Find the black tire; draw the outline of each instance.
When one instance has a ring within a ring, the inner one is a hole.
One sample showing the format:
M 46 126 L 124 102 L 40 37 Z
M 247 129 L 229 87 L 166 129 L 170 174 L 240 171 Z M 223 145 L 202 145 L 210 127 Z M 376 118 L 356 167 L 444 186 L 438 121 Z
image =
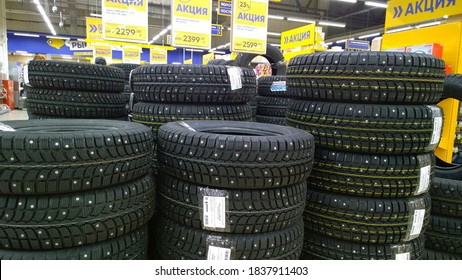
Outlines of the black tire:
M 413 201 L 423 205 L 425 211 L 425 215 L 422 230 L 420 234 L 424 233 L 429 220 L 431 202 L 428 194 L 405 199 L 374 199 L 340 195 L 308 189 L 307 202 L 305 210 L 305 227 L 320 234 L 348 241 L 383 244 L 392 244 L 405 242 L 407 237 L 411 230 L 412 218 L 414 214 L 413 205 L 417 205 Z
M 306 197 L 306 183 L 301 183 L 293 186 L 272 189 L 254 190 L 232 189 L 226 190 L 226 195 L 228 203 L 226 223 L 229 230 L 222 230 L 225 232 L 244 234 L 260 233 L 280 230 L 289 227 L 298 220 L 303 215 Z M 162 213 L 170 219 L 178 223 L 194 228 L 203 229 L 202 208 L 200 197 L 204 195 L 203 191 L 205 187 L 179 180 L 173 177 L 164 174 L 159 184 L 159 208 Z M 207 189 L 205 193 L 213 193 L 213 189 Z
M 138 103 L 134 105 L 132 116 L 133 116 L 132 121 L 143 124 L 152 128 L 153 136 L 156 140 L 159 128 L 164 124 L 171 122 L 189 120 L 217 120 L 240 121 L 251 121 L 251 107 L 246 104 L 241 104 L 223 105 L 219 104 L 215 105 L 168 104 L 162 103 L 158 104 L 148 103 Z
M 223 64 L 227 61 L 223 59 L 213 59 L 215 60 L 210 60 L 208 63 L 208 65 L 225 65 Z
M 308 186 L 312 188 L 340 194 L 345 194 L 364 197 L 379 197 L 390 198 L 407 197 L 422 193 L 427 192 L 431 184 L 434 172 L 435 158 L 434 154 L 430 153 L 417 155 L 388 155 L 360 154 L 340 152 L 321 148 L 316 148 L 315 155 L 315 163 L 310 177 L 308 180 Z
M 462 181 L 462 165 L 450 164 L 447 163 L 439 159 L 437 159 L 437 167 L 435 172 L 437 177 L 449 179 L 454 180 Z
M 64 249 L 40 251 L 32 251 L 8 250 L 0 249 L 0 259 L 3 260 L 143 260 L 147 259 L 148 230 L 146 226 L 128 234 L 106 241 L 90 245 Z
M 231 260 L 298 260 L 300 256 L 303 245 L 303 223 L 301 218 L 290 227 L 284 230 L 258 234 L 230 234 L 205 231 L 184 226 L 176 223 L 162 216 L 159 222 L 156 239 L 158 241 L 157 250 L 161 258 L 168 260 L 207 260 L 207 238 L 214 237 L 221 238 L 221 240 L 228 240 L 235 243 L 232 249 L 231 256 Z
M 454 218 L 442 216 L 434 215 L 432 212 L 429 225 L 425 234 L 426 238 L 426 247 L 439 251 L 449 252 L 462 255 L 462 218 Z
M 286 76 L 263 76 L 259 78 L 258 79 L 258 93 L 260 96 L 275 97 L 288 97 L 287 91 L 282 88 L 276 87 L 275 89 L 274 84 L 278 82 L 286 82 Z
M 112 67 L 116 67 L 121 69 L 124 70 L 125 76 L 125 81 L 128 82 L 130 78 L 130 75 L 131 71 L 141 66 L 140 64 L 128 64 L 122 63 L 124 64 L 114 64 L 110 65 Z
M 111 239 L 132 232 L 148 222 L 152 216 L 154 211 L 155 188 L 154 181 L 149 175 L 137 181 L 108 188 L 73 193 L 42 196 L 0 196 L 0 208 L 3 214 L 0 220 L 0 248 L 8 250 L 45 250 L 69 248 L 91 244 Z
M 285 60 L 280 50 L 276 47 L 271 45 L 267 43 L 266 54 L 260 56 L 265 57 L 271 65 L 272 71 L 272 76 L 282 76 L 286 75 L 287 67 Z M 239 53 L 235 60 L 235 65 L 242 67 L 249 67 L 251 63 L 254 58 L 261 55 L 245 53 Z
M 256 115 L 256 122 L 261 123 L 271 124 L 276 125 L 286 126 L 287 125 L 287 121 L 286 118 L 280 117 L 270 117 L 266 116 Z
M 258 98 L 257 96 L 257 115 L 264 116 L 269 116 L 282 118 L 286 118 L 288 104 L 289 104 L 290 99 L 286 98 L 267 97 L 263 97 L 259 96 Z
M 458 74 L 454 74 L 450 75 L 447 75 L 445 79 L 444 88 L 444 94 L 442 98 L 443 99 L 449 98 L 453 98 L 458 100 L 461 101 L 462 99 L 462 75 Z
M 230 78 L 226 66 L 211 65 L 152 65 L 150 66 L 142 66 L 134 70 L 132 74 L 132 83 L 131 87 L 135 93 L 137 100 L 142 101 L 160 103 L 217 103 L 221 104 L 232 103 L 247 103 L 256 93 L 256 80 L 255 73 L 250 69 L 240 68 L 242 87 L 241 89 L 232 90 Z
M 100 120 L 66 120 L 40 120 L 3 122 L 17 130 L 13 132 L 0 132 L 0 194 L 18 194 L 25 195 L 63 193 L 80 191 L 105 187 L 128 182 L 144 176 L 149 171 L 152 151 L 152 138 L 149 128 L 142 125 L 125 122 L 106 121 Z
M 432 213 L 435 214 L 443 215 L 462 218 L 462 181 L 458 181 L 447 179 L 435 177 L 431 188 L 430 193 L 432 197 Z
M 409 253 L 410 260 L 419 260 L 423 258 L 425 240 L 423 235 L 418 238 L 406 243 L 400 244 L 374 244 L 351 242 L 338 239 L 319 234 L 305 229 L 304 246 L 301 258 L 307 260 L 388 260 L 392 260 L 396 259 L 396 254 L 403 253 Z M 404 251 L 399 251 L 400 249 Z
M 41 115 L 34 114 L 29 111 L 27 111 L 28 119 L 31 120 L 36 120 L 55 119 L 71 119 L 57 116 L 53 116 Z M 105 118 L 99 120 L 123 121 L 128 121 L 128 115 L 127 117 L 113 118 Z M 87 120 L 93 120 L 93 118 L 91 119 L 84 119 Z
M 424 255 L 423 259 L 426 260 L 462 260 L 462 254 L 456 254 L 445 252 L 437 251 L 429 249 L 427 249 L 424 251 Z
M 304 55 L 293 58 L 288 65 L 287 83 L 289 90 L 289 96 L 314 100 L 342 102 L 405 104 L 433 104 L 439 101 L 443 93 L 443 85 L 445 74 L 445 61 L 430 55 L 413 53 L 375 52 L 338 52 L 330 53 L 324 52 L 311 55 Z
M 125 76 L 124 71 L 118 68 L 99 65 L 69 62 L 55 61 L 46 61 L 34 60 L 29 62 L 28 67 L 28 75 L 30 86 L 46 89 L 54 89 L 96 92 L 123 92 L 125 81 Z
M 314 150 L 313 137 L 309 134 L 296 129 L 280 126 L 261 124 L 256 127 L 254 123 L 222 121 L 187 121 L 166 124 L 160 128 L 159 133 L 158 160 L 161 170 L 180 179 L 211 187 L 244 189 L 251 188 L 275 188 L 292 185 L 302 182 L 309 176 L 312 167 Z
M 127 116 L 126 105 L 128 101 L 125 95 L 109 93 L 85 92 L 80 92 L 59 90 L 39 89 L 31 88 L 27 90 L 27 107 L 30 112 L 37 115 L 56 116 L 64 118 L 115 118 Z
M 438 146 L 439 138 L 431 139 L 441 130 L 434 127 L 434 117 L 442 117 L 442 110 L 438 107 L 431 107 L 440 112 L 437 116 L 429 106 L 372 105 L 364 104 L 331 103 L 325 102 L 293 100 L 289 104 L 287 119 L 288 125 L 305 130 L 315 137 L 317 147 L 321 147 L 340 151 L 385 154 L 413 154 L 433 151 Z

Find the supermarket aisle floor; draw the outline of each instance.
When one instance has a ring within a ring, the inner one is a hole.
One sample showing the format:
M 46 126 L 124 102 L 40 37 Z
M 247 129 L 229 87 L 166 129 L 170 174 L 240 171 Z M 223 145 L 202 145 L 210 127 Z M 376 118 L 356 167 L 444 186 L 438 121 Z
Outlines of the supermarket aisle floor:
M 27 110 L 13 110 L 13 111 L 5 114 L 1 114 L 0 117 L 0 121 L 4 121 L 21 120 L 28 120 Z

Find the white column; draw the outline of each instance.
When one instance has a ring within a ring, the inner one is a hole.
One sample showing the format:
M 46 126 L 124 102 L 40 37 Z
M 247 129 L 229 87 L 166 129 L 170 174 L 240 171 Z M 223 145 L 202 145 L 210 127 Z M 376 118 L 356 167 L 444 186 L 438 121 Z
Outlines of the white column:
M 8 79 L 9 74 L 8 73 L 8 58 L 7 37 L 6 16 L 6 1 L 1 0 L 3 1 L 0 1 L 0 80 L 4 79 Z

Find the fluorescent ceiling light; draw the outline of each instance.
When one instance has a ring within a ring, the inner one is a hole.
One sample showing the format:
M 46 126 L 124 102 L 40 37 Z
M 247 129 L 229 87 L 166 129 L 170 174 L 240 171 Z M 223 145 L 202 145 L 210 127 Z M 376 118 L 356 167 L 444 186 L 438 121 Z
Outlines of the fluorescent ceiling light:
M 210 50 L 212 51 L 208 51 L 212 53 L 223 54 L 223 55 L 227 53 L 222 51 L 218 51 L 214 50 L 215 51 Z
M 272 36 L 281 36 L 281 33 L 275 32 L 267 32 L 267 35 Z
M 279 44 L 270 44 L 273 46 L 278 47 L 282 46 Z
M 17 55 L 26 56 L 32 56 L 30 57 L 34 56 L 34 54 L 24 53 L 20 53 L 16 52 Z
M 288 17 L 287 20 L 290 21 L 296 22 L 309 23 L 315 23 L 315 21 L 313 20 L 298 18 Z
M 428 23 L 420 24 L 415 27 L 419 28 L 428 27 L 438 25 L 442 23 L 441 21 L 435 21 L 437 22 L 432 22 Z
M 358 37 L 359 39 L 363 39 L 367 38 L 380 36 L 381 33 L 372 33 L 374 34 L 363 35 Z
M 37 8 L 41 14 L 50 31 L 53 35 L 55 35 L 57 34 L 53 26 L 52 25 L 50 20 L 42 6 L 40 4 L 39 0 L 34 0 L 35 5 L 36 3 Z
M 77 41 L 84 42 L 85 42 L 85 39 L 79 38 L 77 38 Z
M 172 29 L 172 26 L 170 25 L 166 27 L 166 28 L 159 32 L 159 34 L 155 35 L 152 40 L 148 42 L 148 44 L 152 44 L 153 43 L 157 40 L 162 36 L 164 36 L 167 32 L 168 34 L 168 31 Z
M 204 50 L 189 49 L 185 49 L 185 51 L 194 52 L 204 52 Z
M 411 27 L 410 26 L 406 26 L 408 27 L 399 28 L 391 30 L 388 30 L 387 33 L 394 33 L 404 31 L 411 30 Z
M 450 17 L 448 15 L 444 15 L 443 18 L 448 19 Z
M 95 17 L 102 17 L 102 15 L 101 14 L 91 13 L 90 12 L 90 16 Z
M 342 43 L 344 43 L 348 40 L 346 39 L 342 39 L 344 40 L 340 40 L 336 41 L 337 44 Z
M 14 33 L 15 36 L 19 36 L 30 37 L 37 37 L 37 38 L 41 36 L 35 34 L 21 33 Z
M 324 43 L 327 45 L 328 45 L 328 46 L 333 44 L 333 42 L 326 42 L 328 43 Z
M 268 18 L 273 19 L 282 20 L 285 18 L 282 16 L 272 15 L 268 15 Z
M 69 40 L 72 38 L 68 37 L 54 36 L 46 36 L 46 38 L 52 39 L 56 39 Z
M 216 49 L 218 48 L 213 48 L 208 51 L 210 52 L 216 51 Z
M 319 25 L 330 26 L 344 28 L 346 27 L 346 24 L 344 23 L 333 22 L 327 21 L 321 21 L 320 20 Z
M 67 55 L 62 55 L 61 57 L 64 59 L 71 59 L 74 57 Z
M 372 1 L 367 1 L 366 0 L 365 5 L 370 6 L 382 8 L 387 8 L 388 6 L 389 5 L 385 3 L 381 3 Z
M 179 62 L 174 62 L 171 64 L 178 65 L 183 64 Z
M 336 0 L 338 1 L 352 3 L 357 3 L 357 0 Z
M 19 50 L 14 52 L 17 52 L 15 53 L 22 54 L 26 54 L 29 52 L 25 51 L 21 51 Z

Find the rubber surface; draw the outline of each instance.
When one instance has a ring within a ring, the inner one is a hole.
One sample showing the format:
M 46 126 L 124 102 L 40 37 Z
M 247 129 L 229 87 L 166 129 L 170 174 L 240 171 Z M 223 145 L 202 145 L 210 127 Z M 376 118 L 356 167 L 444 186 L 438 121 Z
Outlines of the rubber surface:
M 433 183 L 430 193 L 432 197 L 432 214 L 436 214 L 457 217 L 462 218 L 462 181 L 458 181 L 447 179 L 435 177 Z
M 431 144 L 432 136 L 438 128 L 434 128 L 434 112 L 427 106 L 374 105 L 362 104 L 332 103 L 325 102 L 293 100 L 289 104 L 287 121 L 288 125 L 305 130 L 313 134 L 316 140 L 316 146 L 340 151 L 385 154 L 419 153 L 433 151 L 439 143 Z
M 231 81 L 227 66 L 211 65 L 152 65 L 148 66 L 142 66 L 136 69 L 132 73 L 132 82 L 131 87 L 138 101 L 161 103 L 217 103 L 221 104 L 236 103 L 247 103 L 256 93 L 256 80 L 255 73 L 250 69 L 242 68 L 238 68 L 241 78 L 242 88 L 231 89 Z
M 424 251 L 424 255 L 423 259 L 426 260 L 462 260 L 462 254 L 456 254 L 438 251 L 433 250 L 429 249 L 427 249 Z
M 32 250 L 46 250 L 68 248 L 105 241 L 134 231 L 149 221 L 153 214 L 155 205 L 155 188 L 154 181 L 149 175 L 140 180 L 107 188 L 76 193 L 42 196 L 0 196 L 0 248 L 5 249 Z
M 82 246 L 67 249 L 63 249 L 40 251 L 30 251 L 8 250 L 0 249 L 0 259 L 5 260 L 143 260 L 147 259 L 148 230 L 147 227 L 143 227 L 128 234 L 106 241 L 97 243 L 92 245 Z
M 39 88 L 50 89 L 74 90 L 96 92 L 120 92 L 124 91 L 125 75 L 124 71 L 118 68 L 100 65 L 58 61 L 49 61 L 31 60 L 28 65 L 28 76 L 31 86 Z
M 260 96 L 277 97 L 288 97 L 287 91 L 285 90 L 280 90 L 279 88 L 275 87 L 274 88 L 274 83 L 281 82 L 286 82 L 286 76 L 263 76 L 259 78 L 258 77 L 257 83 L 258 81 L 258 93 Z
M 256 122 L 261 123 L 271 124 L 276 125 L 286 126 L 287 125 L 287 121 L 286 118 L 280 117 L 270 117 L 266 116 L 256 115 Z
M 398 248 L 402 248 L 407 245 L 409 246 L 409 251 L 406 250 L 402 253 L 410 253 L 410 260 L 418 260 L 422 259 L 424 252 L 424 236 L 422 236 L 409 242 L 400 244 L 372 244 L 346 241 L 330 237 L 313 232 L 314 231 L 305 230 L 305 241 L 301 259 L 308 260 L 392 260 L 396 259 L 396 254 L 399 253 Z
M 54 120 L 13 121 L 4 123 L 17 130 L 13 132 L 0 132 L 0 194 L 19 194 L 24 195 L 74 192 L 105 187 L 128 182 L 144 176 L 149 171 L 152 151 L 152 136 L 149 128 L 139 124 L 100 120 L 63 120 Z
M 415 201 L 422 204 L 425 212 L 421 234 L 424 233 L 429 220 L 430 210 L 430 196 L 427 194 L 405 199 L 374 199 L 340 195 L 308 189 L 307 201 L 304 218 L 305 220 L 305 227 L 320 234 L 348 241 L 362 242 L 367 243 L 376 243 L 391 244 L 404 242 L 411 229 L 413 219 L 415 203 L 410 201 Z
M 271 65 L 272 71 L 272 75 L 277 76 L 277 75 L 282 76 L 286 76 L 287 66 L 285 60 L 280 50 L 276 47 L 271 45 L 272 44 L 267 44 L 266 50 L 266 54 L 261 55 L 246 53 L 239 53 L 235 60 L 235 65 L 242 67 L 249 67 L 253 59 L 258 56 L 262 56 L 268 60 Z
M 223 230 L 223 232 L 250 234 L 276 231 L 289 227 L 294 223 L 298 221 L 304 211 L 306 196 L 306 183 L 304 182 L 299 184 L 287 187 L 270 189 L 254 190 L 232 189 L 226 190 L 227 209 L 226 216 L 226 225 L 230 230 Z M 204 229 L 203 210 L 202 200 L 205 195 L 212 196 L 214 193 L 222 191 L 179 180 L 165 174 L 160 180 L 159 189 L 159 208 L 162 213 L 174 221 L 183 225 L 200 229 Z
M 309 176 L 313 163 L 314 141 L 311 135 L 303 131 L 287 127 L 262 124 L 256 126 L 252 123 L 221 121 L 185 121 L 166 124 L 159 129 L 158 158 L 160 169 L 169 174 L 183 180 L 211 187 L 251 189 L 262 188 L 274 188 L 292 185 L 302 182 Z
M 366 197 L 385 197 L 389 198 L 408 197 L 420 193 L 426 192 L 430 186 L 433 177 L 435 161 L 435 157 L 433 153 L 422 154 L 418 155 L 386 155 L 370 154 L 348 153 L 325 149 L 321 148 L 317 148 L 315 152 L 315 162 L 312 173 L 308 180 L 308 187 L 335 193 Z
M 300 256 L 303 244 L 303 224 L 301 218 L 289 228 L 279 231 L 270 232 L 261 234 L 230 234 L 205 231 L 184 226 L 175 223 L 167 218 L 161 217 L 158 226 L 156 238 L 158 242 L 157 250 L 161 257 L 166 260 L 206 260 L 208 252 L 207 238 L 221 238 L 221 240 L 227 240 L 232 244 L 227 247 L 232 249 L 231 254 L 231 260 L 297 260 Z
M 267 97 L 263 97 L 259 96 L 258 98 L 257 96 L 257 115 L 264 116 L 278 117 L 282 118 L 286 118 L 287 111 L 287 107 L 289 103 L 290 99 L 286 98 Z
M 125 75 L 125 79 L 127 83 L 129 80 L 131 71 L 141 66 L 140 64 L 128 64 L 124 63 L 120 64 L 121 63 L 117 64 L 113 64 L 109 66 L 114 67 L 116 67 L 121 69 L 124 70 Z
M 426 247 L 439 251 L 454 253 L 462 255 L 462 218 L 454 218 L 436 215 L 432 213 L 429 225 L 427 230 L 425 234 L 426 240 Z
M 323 52 L 314 54 L 298 56 L 290 60 L 287 76 L 288 94 L 293 97 L 315 100 L 343 102 L 405 104 L 433 104 L 439 101 L 443 93 L 443 86 L 445 74 L 445 64 L 443 60 L 427 54 L 384 52 Z

